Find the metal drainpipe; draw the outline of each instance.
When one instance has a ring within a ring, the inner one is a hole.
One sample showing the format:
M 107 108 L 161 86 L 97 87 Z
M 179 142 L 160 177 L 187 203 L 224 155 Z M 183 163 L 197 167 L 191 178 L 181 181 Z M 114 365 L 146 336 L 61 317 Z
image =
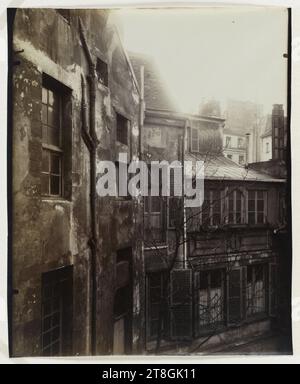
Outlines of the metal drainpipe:
M 91 302 L 91 343 L 92 355 L 96 354 L 96 327 L 97 293 L 97 273 L 96 269 L 97 259 L 97 234 L 96 211 L 96 156 L 98 141 L 96 133 L 95 124 L 96 83 L 96 75 L 95 66 L 87 43 L 81 19 L 79 17 L 80 37 L 89 65 L 89 81 L 90 85 L 89 90 L 89 109 L 90 113 L 89 120 L 89 126 L 90 143 L 89 147 L 90 155 L 90 196 L 91 218 L 91 237 L 89 241 L 89 245 L 91 249 L 91 268 L 92 282 L 91 293 L 92 297 Z

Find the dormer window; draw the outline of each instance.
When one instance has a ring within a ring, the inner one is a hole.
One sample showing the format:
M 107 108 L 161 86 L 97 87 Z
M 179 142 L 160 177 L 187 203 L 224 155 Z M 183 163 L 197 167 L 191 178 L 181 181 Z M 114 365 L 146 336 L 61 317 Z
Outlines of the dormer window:
M 108 64 L 99 58 L 97 58 L 96 69 L 98 79 L 104 86 L 108 87 Z

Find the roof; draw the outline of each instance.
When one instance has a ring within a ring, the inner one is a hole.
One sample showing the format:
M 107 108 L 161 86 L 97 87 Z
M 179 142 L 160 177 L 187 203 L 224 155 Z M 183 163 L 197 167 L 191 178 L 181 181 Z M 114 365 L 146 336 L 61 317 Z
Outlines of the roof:
M 216 155 L 214 156 L 206 154 L 202 154 L 187 153 L 185 156 L 185 161 L 192 161 L 193 163 L 197 161 L 204 161 L 204 167 L 205 179 L 210 180 L 228 180 L 237 181 L 278 182 L 285 182 L 284 179 L 275 178 L 261 172 L 256 171 L 239 165 L 222 155 Z
M 128 54 L 136 77 L 140 87 L 140 67 L 143 66 L 144 68 L 144 96 L 146 105 L 146 109 L 166 110 L 177 111 L 178 107 L 167 90 L 167 87 L 155 62 L 152 57 L 144 54 L 129 52 Z

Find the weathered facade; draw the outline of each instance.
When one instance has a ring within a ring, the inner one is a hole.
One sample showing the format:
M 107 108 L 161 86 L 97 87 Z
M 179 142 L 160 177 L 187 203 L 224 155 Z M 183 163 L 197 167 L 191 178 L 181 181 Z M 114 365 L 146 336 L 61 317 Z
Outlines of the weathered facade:
M 146 326 L 147 348 L 150 352 L 167 351 L 175 353 L 179 351 L 194 353 L 216 350 L 221 351 L 230 344 L 253 341 L 257 337 L 269 337 L 278 321 L 278 314 L 280 283 L 278 267 L 285 255 L 278 243 L 276 232 L 286 221 L 281 209 L 285 180 L 240 166 L 223 156 L 223 119 L 209 116 L 192 116 L 178 113 L 171 102 L 167 103 L 168 97 L 166 91 L 158 96 L 147 85 L 147 78 L 152 85 L 156 77 L 160 85 L 161 80 L 144 58 L 138 59 L 137 55 L 132 55 L 133 66 L 138 74 L 139 64 L 145 68 L 145 96 L 146 108 L 143 130 L 143 159 L 150 161 L 190 161 L 194 163 L 198 160 L 204 161 L 204 204 L 198 208 L 184 208 L 186 199 L 181 197 L 149 197 L 145 199 L 144 220 L 145 235 L 144 244 L 146 283 Z M 281 348 L 277 345 L 273 345 L 274 353 Z M 147 108 L 147 99 L 152 107 Z
M 139 132 L 140 96 L 136 80 L 108 10 L 17 9 L 13 25 L 13 46 L 14 62 L 10 63 L 13 73 L 12 147 L 13 161 L 12 169 L 13 181 L 12 239 L 11 326 L 12 341 L 11 352 L 12 356 L 105 354 L 110 353 L 139 353 L 143 345 L 143 326 L 142 322 L 143 304 L 142 255 L 141 240 L 135 235 L 141 216 L 137 199 L 98 197 L 96 189 L 99 161 L 104 160 L 118 161 L 118 153 L 128 153 L 128 161 L 139 154 Z

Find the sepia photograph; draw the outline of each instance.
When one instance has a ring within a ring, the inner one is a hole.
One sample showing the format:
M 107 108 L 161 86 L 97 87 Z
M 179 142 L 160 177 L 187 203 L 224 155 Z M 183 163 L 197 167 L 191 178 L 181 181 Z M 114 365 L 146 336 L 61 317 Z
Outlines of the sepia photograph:
M 7 111 L 8 215 L 8 300 L 9 353 L 11 357 L 131 355 L 149 357 L 153 356 L 292 355 L 292 225 L 291 218 L 290 77 L 291 9 L 278 6 L 226 6 L 133 8 L 7 8 L 8 44 L 8 107 Z

